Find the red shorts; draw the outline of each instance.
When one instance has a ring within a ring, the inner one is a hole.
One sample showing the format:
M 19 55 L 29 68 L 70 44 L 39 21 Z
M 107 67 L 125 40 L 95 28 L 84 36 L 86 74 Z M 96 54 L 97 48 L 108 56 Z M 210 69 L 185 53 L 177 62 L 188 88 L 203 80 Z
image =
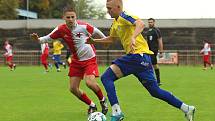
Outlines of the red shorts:
M 82 61 L 72 60 L 71 64 L 70 65 L 70 70 L 68 76 L 72 77 L 76 76 L 74 77 L 79 77 L 83 78 L 85 74 L 86 75 L 95 75 L 97 77 L 99 76 L 98 67 L 96 57 L 93 58 L 88 60 Z
M 204 55 L 203 58 L 204 62 L 210 62 L 210 55 Z
M 7 56 L 6 59 L 7 62 L 12 62 L 13 58 L 13 56 Z
M 47 64 L 48 62 L 47 63 L 48 55 L 49 54 L 42 54 L 40 57 L 42 64 Z

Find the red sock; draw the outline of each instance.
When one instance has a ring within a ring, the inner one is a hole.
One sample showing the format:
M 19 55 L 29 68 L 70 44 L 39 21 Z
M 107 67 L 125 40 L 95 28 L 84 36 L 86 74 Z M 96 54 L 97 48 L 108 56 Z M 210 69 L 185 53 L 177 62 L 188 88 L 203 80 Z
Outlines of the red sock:
M 102 98 L 104 97 L 102 92 L 100 88 L 99 91 L 96 92 L 96 94 L 99 99 L 100 100 L 104 99 Z
M 48 70 L 48 65 L 47 64 L 43 64 L 46 70 Z
M 85 93 L 83 93 L 80 98 L 80 100 L 81 100 L 87 104 L 88 105 L 90 105 L 92 101 L 91 101 Z
M 12 69 L 13 68 L 13 64 L 8 64 L 8 66 Z

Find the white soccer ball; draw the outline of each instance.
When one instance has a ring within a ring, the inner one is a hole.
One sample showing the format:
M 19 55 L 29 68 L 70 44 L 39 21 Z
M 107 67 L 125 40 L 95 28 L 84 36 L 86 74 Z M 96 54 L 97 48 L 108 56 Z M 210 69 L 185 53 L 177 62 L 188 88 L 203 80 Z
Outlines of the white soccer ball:
M 91 114 L 90 114 L 87 121 L 106 121 L 106 118 L 104 114 L 100 112 L 95 112 Z

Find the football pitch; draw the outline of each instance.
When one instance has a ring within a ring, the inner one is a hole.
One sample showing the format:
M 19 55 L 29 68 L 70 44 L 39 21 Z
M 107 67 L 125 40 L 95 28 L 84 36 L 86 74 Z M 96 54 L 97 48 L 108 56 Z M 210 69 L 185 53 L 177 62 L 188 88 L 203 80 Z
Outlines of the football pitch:
M 88 107 L 69 92 L 69 81 L 67 76 L 68 70 L 62 69 L 62 72 L 57 72 L 54 68 L 48 73 L 43 73 L 43 67 L 36 66 L 18 67 L 16 71 L 11 72 L 7 67 L 0 66 L 0 121 L 87 121 L 87 111 Z M 163 84 L 161 88 L 171 92 L 186 103 L 196 106 L 197 110 L 195 114 L 195 121 L 215 121 L 215 70 L 211 70 L 209 69 L 205 71 L 200 67 L 186 66 L 161 66 L 161 80 Z M 127 76 L 115 82 L 117 92 L 121 107 L 125 115 L 124 121 L 186 121 L 184 115 L 181 111 L 170 106 L 166 103 L 157 99 L 151 97 L 147 91 L 143 87 L 134 76 Z M 86 91 L 89 96 L 97 105 L 99 112 L 101 109 L 98 100 L 92 91 L 89 90 L 85 85 L 83 80 L 80 88 Z M 109 111 L 107 115 L 108 121 L 110 121 L 111 109 L 109 105 Z M 107 67 L 100 67 L 100 74 L 102 74 Z M 99 78 L 98 81 L 104 90 Z

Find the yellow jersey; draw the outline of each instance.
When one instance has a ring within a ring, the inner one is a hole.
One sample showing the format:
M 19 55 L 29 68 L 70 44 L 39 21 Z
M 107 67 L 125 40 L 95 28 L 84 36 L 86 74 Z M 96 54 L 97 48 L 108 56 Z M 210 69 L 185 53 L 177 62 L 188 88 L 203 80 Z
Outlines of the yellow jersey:
M 124 12 L 122 12 L 118 18 L 119 19 L 114 19 L 110 30 L 110 36 L 113 37 L 119 37 L 121 41 L 121 43 L 126 53 L 127 54 L 131 53 L 131 38 L 135 30 L 135 27 L 134 22 L 138 19 L 137 17 L 128 15 Z M 140 33 L 136 38 L 136 40 L 134 48 L 135 49 L 133 53 L 134 54 L 139 54 L 144 53 L 149 54 L 153 54 L 153 52 L 149 50 L 149 48 L 147 42 Z
M 54 55 L 58 55 L 61 54 L 61 50 L 63 49 L 64 45 L 59 41 L 54 41 L 53 44 L 53 53 Z

